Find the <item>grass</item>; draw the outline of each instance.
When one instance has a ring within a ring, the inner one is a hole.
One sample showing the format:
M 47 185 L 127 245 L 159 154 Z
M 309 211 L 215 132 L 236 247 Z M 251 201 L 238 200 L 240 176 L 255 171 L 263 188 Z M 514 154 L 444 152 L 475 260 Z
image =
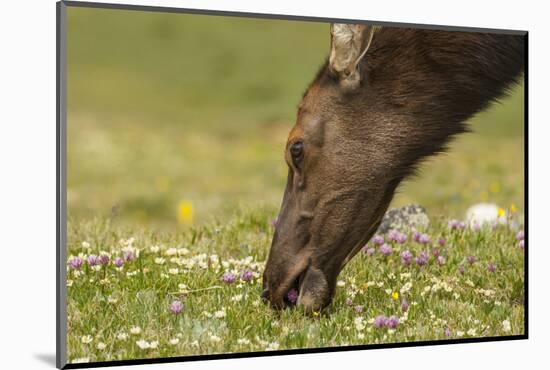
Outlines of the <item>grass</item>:
M 432 241 L 426 246 L 409 239 L 404 245 L 393 243 L 393 253 L 386 258 L 378 252 L 371 256 L 361 253 L 343 270 L 333 303 L 319 315 L 308 316 L 295 307 L 276 312 L 260 302 L 261 274 L 273 231 L 270 222 L 275 213 L 275 209 L 256 209 L 236 213 L 230 221 L 193 228 L 181 233 L 159 233 L 144 229 L 123 229 L 113 220 L 69 223 L 69 254 L 82 256 L 104 253 L 110 255 L 110 264 L 95 270 L 85 263 L 79 270 L 70 269 L 68 287 L 68 361 L 102 361 L 234 352 L 263 351 L 273 349 L 313 348 L 375 343 L 389 343 L 524 334 L 523 251 L 518 246 L 516 232 L 504 226 L 479 230 L 449 230 L 445 219 L 437 220 L 427 231 Z M 398 253 L 408 249 L 415 255 L 427 250 L 431 258 L 426 266 L 402 266 Z M 372 321 L 377 315 L 397 316 L 401 321 L 396 329 L 374 328 Z M 222 283 L 221 278 L 226 271 L 238 275 L 244 270 L 252 271 L 255 277 L 249 282 Z M 113 266 L 113 259 L 131 250 L 138 257 L 121 268 Z M 168 307 L 175 299 L 184 303 L 183 311 L 176 316 Z M 440 266 L 433 255 L 436 248 L 446 260 Z M 400 307 L 405 299 L 410 308 L 405 314 Z M 442 237 L 446 239 L 445 246 L 439 247 L 437 241 Z M 476 256 L 476 261 L 470 265 L 466 256 Z M 492 262 L 497 270 L 491 273 L 487 267 Z M 464 275 L 458 270 L 464 265 Z

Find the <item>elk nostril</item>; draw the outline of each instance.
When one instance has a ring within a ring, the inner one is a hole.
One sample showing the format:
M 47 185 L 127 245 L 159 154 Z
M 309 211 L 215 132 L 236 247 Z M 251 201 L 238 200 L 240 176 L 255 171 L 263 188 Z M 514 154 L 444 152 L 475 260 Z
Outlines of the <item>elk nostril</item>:
M 261 294 L 261 298 L 264 300 L 268 300 L 269 295 L 269 291 L 268 289 L 264 289 Z

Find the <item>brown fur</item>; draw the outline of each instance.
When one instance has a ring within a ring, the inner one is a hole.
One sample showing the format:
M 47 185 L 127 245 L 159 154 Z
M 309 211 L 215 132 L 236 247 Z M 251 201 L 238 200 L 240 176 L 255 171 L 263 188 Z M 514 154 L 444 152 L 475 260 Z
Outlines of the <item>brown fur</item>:
M 306 92 L 299 106 L 296 125 L 289 138 L 285 158 L 289 166 L 288 180 L 276 230 L 264 275 L 265 295 L 275 307 L 284 306 L 284 296 L 289 286 L 300 287 L 300 304 L 310 311 L 320 309 L 328 304 L 333 293 L 337 275 L 350 258 L 368 241 L 377 228 L 400 182 L 412 173 L 421 160 L 442 150 L 452 137 L 467 130 L 464 121 L 504 94 L 508 88 L 520 78 L 523 68 L 524 36 L 392 28 L 384 28 L 375 34 L 366 56 L 359 64 L 361 79 L 359 87 L 351 90 L 343 88 L 326 62 Z M 304 142 L 304 157 L 297 166 L 293 161 L 288 148 L 299 139 Z M 289 266 L 307 266 L 296 282 L 296 272 L 288 273 Z

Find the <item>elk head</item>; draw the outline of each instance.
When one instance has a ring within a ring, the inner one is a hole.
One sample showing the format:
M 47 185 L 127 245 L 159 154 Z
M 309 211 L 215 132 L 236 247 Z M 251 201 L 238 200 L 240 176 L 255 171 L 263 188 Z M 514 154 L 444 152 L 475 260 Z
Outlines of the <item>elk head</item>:
M 503 59 L 501 70 L 492 67 L 491 73 L 501 73 L 508 78 L 489 76 L 484 80 L 476 68 L 483 68 L 496 57 L 485 50 L 505 50 L 506 39 L 460 33 L 399 29 L 383 29 L 379 31 L 368 25 L 332 24 L 331 29 L 331 48 L 329 58 L 305 93 L 298 107 L 296 124 L 289 135 L 284 154 L 288 167 L 287 183 L 263 278 L 263 296 L 274 307 L 281 308 L 288 304 L 285 297 L 292 287 L 299 292 L 297 304 L 309 312 L 320 310 L 331 302 L 338 274 L 350 259 L 361 249 L 376 231 L 399 183 L 414 170 L 415 165 L 423 158 L 441 150 L 450 137 L 464 131 L 463 120 L 483 107 L 519 74 L 520 67 L 512 66 Z M 492 84 L 485 95 L 477 84 Z M 453 45 L 466 45 L 460 50 L 453 50 Z M 477 61 L 480 56 L 488 60 Z

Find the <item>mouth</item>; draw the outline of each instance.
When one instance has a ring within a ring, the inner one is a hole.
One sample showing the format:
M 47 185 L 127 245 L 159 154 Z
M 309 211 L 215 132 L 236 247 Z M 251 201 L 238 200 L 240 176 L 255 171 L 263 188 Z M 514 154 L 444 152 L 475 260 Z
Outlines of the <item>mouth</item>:
M 303 278 L 308 268 L 301 272 L 297 278 L 296 277 L 288 290 L 284 296 L 283 299 L 285 306 L 290 306 L 288 307 L 297 306 L 299 298 L 303 280 Z

